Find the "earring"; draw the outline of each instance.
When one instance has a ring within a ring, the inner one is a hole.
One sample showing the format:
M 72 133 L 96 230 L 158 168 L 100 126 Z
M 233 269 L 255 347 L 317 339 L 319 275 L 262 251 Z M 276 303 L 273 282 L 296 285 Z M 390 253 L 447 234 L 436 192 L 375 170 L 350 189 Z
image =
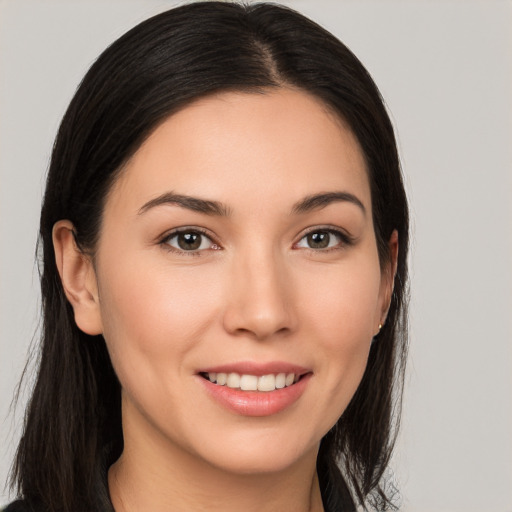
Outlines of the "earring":
M 371 342 L 371 346 L 373 346 L 377 340 L 376 338 L 380 332 L 382 328 L 382 324 L 380 322 L 378 327 L 379 331 L 374 337 L 373 337 Z

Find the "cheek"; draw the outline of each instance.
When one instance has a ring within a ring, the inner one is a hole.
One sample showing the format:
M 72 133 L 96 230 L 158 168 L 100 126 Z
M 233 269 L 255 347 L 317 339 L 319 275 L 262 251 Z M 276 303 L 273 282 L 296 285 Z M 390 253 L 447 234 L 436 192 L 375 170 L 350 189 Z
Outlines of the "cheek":
M 146 381 L 156 378 L 156 374 L 184 371 L 183 366 L 179 364 L 186 353 L 199 343 L 208 324 L 217 314 L 218 303 L 216 286 L 213 276 L 192 268 L 183 268 L 170 272 L 167 265 L 156 263 L 153 258 L 149 263 L 142 254 L 138 259 L 110 264 L 105 260 L 100 281 L 100 304 L 105 338 L 114 365 L 121 381 L 123 373 L 136 372 L 140 380 L 144 375 Z
M 374 333 L 375 314 L 379 309 L 380 270 L 378 265 L 371 264 L 352 266 L 332 272 L 329 279 L 317 276 L 315 287 L 312 282 L 306 288 L 305 312 L 309 321 L 309 337 L 316 340 L 317 346 L 316 364 L 322 379 L 322 399 L 315 406 L 324 410 L 327 430 L 335 423 L 344 411 L 358 387 L 365 370 L 371 341 Z
M 368 345 L 374 333 L 375 316 L 379 310 L 380 273 L 378 265 L 366 264 L 368 265 L 353 265 L 342 268 L 335 272 L 326 272 L 312 277 L 308 282 L 304 282 L 303 301 L 306 313 L 326 344 L 335 351 L 341 350 L 345 351 L 356 350 L 361 344 Z

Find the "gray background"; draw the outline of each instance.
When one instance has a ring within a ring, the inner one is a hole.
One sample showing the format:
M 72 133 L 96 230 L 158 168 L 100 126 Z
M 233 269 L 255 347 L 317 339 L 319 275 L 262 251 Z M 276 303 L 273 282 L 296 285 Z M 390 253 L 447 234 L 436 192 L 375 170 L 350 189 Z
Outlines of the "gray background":
M 313 18 L 338 35 L 363 61 L 382 90 L 397 128 L 413 218 L 411 350 L 402 432 L 392 464 L 403 495 L 402 510 L 416 512 L 512 512 L 512 205 L 512 100 L 511 2 L 495 0 L 467 1 L 376 1 L 294 0 L 285 2 Z M 0 2 L 0 483 L 5 479 L 18 435 L 23 406 L 8 415 L 15 385 L 24 366 L 29 345 L 37 329 L 38 281 L 34 263 L 34 251 L 41 195 L 52 142 L 61 117 L 82 75 L 105 46 L 139 21 L 176 3 L 168 1 L 43 1 L 12 0 Z M 0 492 L 0 505 L 9 499 L 8 491 Z

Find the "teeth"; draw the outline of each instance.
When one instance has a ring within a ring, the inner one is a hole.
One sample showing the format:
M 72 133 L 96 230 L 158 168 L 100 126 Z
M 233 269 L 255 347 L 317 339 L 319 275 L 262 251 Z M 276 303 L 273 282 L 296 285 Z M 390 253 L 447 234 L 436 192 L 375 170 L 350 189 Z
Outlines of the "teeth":
M 237 373 L 218 373 L 212 372 L 204 375 L 212 382 L 218 385 L 223 385 L 235 389 L 240 389 L 246 391 L 261 391 L 266 392 L 290 386 L 299 380 L 299 375 L 292 373 L 288 373 L 270 374 L 261 376 L 257 376 L 246 374 L 241 375 Z
M 228 373 L 226 385 L 231 388 L 239 388 L 240 386 L 240 375 L 236 373 L 230 373 L 229 375 Z
M 240 389 L 245 390 L 252 390 L 254 391 L 258 389 L 258 377 L 251 375 L 242 375 L 240 378 Z
M 281 373 L 276 376 L 276 388 L 279 389 L 284 388 L 286 383 L 286 374 L 282 373 Z
M 276 378 L 274 375 L 270 374 L 271 375 L 266 375 L 259 377 L 257 384 L 257 387 L 259 391 L 272 391 L 276 389 Z

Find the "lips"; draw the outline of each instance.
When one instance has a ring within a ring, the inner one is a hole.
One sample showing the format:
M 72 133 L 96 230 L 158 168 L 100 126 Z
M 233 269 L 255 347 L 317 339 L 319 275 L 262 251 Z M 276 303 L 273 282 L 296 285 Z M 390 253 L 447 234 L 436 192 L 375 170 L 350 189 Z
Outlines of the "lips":
M 247 416 L 266 416 L 279 413 L 294 404 L 304 392 L 312 375 L 311 371 L 298 366 L 280 362 L 269 363 L 264 365 L 246 362 L 233 365 L 226 365 L 205 369 L 198 373 L 201 382 L 209 396 L 220 405 L 232 412 Z
M 248 374 L 239 374 L 235 372 L 230 373 L 218 372 L 210 372 L 201 374 L 211 382 L 221 386 L 226 386 L 235 389 L 240 389 L 244 391 L 252 391 L 269 392 L 284 388 L 292 385 L 299 380 L 300 376 L 293 373 L 286 373 L 282 372 L 277 374 L 268 374 L 259 376 Z

